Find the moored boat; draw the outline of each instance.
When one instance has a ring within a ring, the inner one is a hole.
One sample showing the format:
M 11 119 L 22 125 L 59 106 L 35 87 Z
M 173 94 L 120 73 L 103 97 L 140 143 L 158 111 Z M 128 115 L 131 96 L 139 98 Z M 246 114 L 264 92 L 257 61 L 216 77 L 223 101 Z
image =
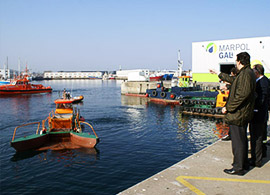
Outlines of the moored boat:
M 147 96 L 149 97 L 150 101 L 158 103 L 179 105 L 182 110 L 186 112 L 191 112 L 193 115 L 198 114 L 206 115 L 204 114 L 217 115 L 222 114 L 221 109 L 225 106 L 228 95 L 228 91 L 217 90 L 207 91 L 202 90 L 200 86 L 196 86 L 190 85 L 190 76 L 180 76 L 178 86 L 171 86 L 171 88 L 167 88 L 163 86 L 163 82 L 157 84 L 157 89 L 147 89 Z
M 50 112 L 48 117 L 40 123 L 41 122 L 36 122 L 32 123 L 24 124 L 15 128 L 12 139 L 11 145 L 16 151 L 37 150 L 46 150 L 50 149 L 55 150 L 63 149 L 88 148 L 94 148 L 99 141 L 99 138 L 93 128 L 92 125 L 84 121 L 83 117 L 80 114 L 78 109 L 72 106 L 72 101 L 63 99 L 55 100 L 56 108 L 54 111 Z M 20 128 L 25 127 L 29 128 L 30 125 L 37 125 L 36 133 L 31 135 L 25 136 L 19 138 L 15 138 L 17 130 Z M 83 131 L 82 124 L 92 130 L 92 134 Z
M 50 93 L 52 92 L 52 88 L 50 86 L 46 87 L 45 87 L 41 84 L 31 84 L 28 79 L 26 74 L 23 78 L 14 79 L 10 84 L 1 85 L 0 88 L 0 95 L 4 95 L 19 94 L 25 94 L 44 93 Z
M 150 81 L 160 81 L 163 77 L 165 75 L 150 75 L 149 77 Z

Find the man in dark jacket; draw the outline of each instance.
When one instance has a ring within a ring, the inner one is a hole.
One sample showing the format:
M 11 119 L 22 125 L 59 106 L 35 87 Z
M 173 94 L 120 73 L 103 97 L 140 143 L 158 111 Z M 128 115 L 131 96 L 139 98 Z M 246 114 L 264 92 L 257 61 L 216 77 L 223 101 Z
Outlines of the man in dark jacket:
M 251 112 L 254 107 L 255 97 L 255 93 L 256 81 L 254 73 L 250 67 L 250 56 L 246 51 L 241 53 L 237 54 L 236 65 L 237 70 L 238 68 L 238 74 L 234 79 L 231 86 L 229 96 L 226 105 L 222 109 L 222 113 L 226 114 L 224 118 L 226 123 L 228 123 L 231 135 L 232 144 L 233 160 L 233 168 L 229 169 L 224 169 L 224 173 L 235 175 L 244 175 L 246 170 L 249 168 L 248 159 L 248 149 L 247 130 L 247 126 L 253 116 L 253 112 Z M 222 75 L 218 76 L 222 79 Z
M 224 81 L 228 84 L 226 84 L 226 89 L 229 90 L 233 81 L 237 74 L 238 73 L 236 68 L 234 66 L 231 70 L 231 74 L 230 75 L 225 73 L 220 73 L 219 76 L 220 80 Z M 224 141 L 228 141 L 231 140 L 230 131 L 228 131 L 228 134 L 220 140 Z M 211 73 L 211 70 L 210 71 Z M 212 72 L 213 74 L 213 71 Z
M 263 139 L 266 134 L 267 129 L 268 111 L 268 100 L 269 86 L 269 82 L 268 78 L 264 76 L 264 69 L 262 65 L 258 64 L 254 66 L 253 71 L 254 71 L 256 78 L 256 95 L 254 111 L 254 116 L 250 124 L 249 128 L 250 132 L 251 148 L 251 161 L 250 163 L 252 166 L 261 167 L 262 163 L 263 152 L 267 152 L 263 150 Z

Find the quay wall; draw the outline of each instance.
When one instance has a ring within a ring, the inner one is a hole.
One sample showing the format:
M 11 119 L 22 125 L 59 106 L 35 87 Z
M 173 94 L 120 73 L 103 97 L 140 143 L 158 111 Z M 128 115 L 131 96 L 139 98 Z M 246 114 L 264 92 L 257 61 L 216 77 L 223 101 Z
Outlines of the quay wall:
M 157 83 L 161 81 L 154 81 L 150 82 L 142 81 L 124 81 L 121 85 L 121 94 L 146 94 L 146 90 L 149 89 L 153 89 L 157 88 Z M 196 84 L 201 85 L 202 89 L 205 90 L 210 90 L 215 88 L 216 89 L 219 84 L 220 83 L 206 82 L 201 82 Z M 171 81 L 163 81 L 163 86 L 166 88 L 171 88 Z
M 121 84 L 121 94 L 146 94 L 146 90 L 149 89 L 153 89 L 157 88 L 157 81 L 151 82 L 142 82 L 136 81 L 132 82 L 130 81 L 126 81 Z M 164 87 L 169 88 L 171 87 L 171 82 L 169 81 L 163 81 L 163 83 Z

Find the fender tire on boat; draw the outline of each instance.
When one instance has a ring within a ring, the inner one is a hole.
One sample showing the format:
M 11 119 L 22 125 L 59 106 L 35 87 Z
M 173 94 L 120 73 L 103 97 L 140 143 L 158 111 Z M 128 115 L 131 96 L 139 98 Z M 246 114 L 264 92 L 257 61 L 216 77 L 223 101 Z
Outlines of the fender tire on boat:
M 190 104 L 195 105 L 197 102 L 197 100 L 190 100 Z
M 160 96 L 163 98 L 167 97 L 166 96 L 166 92 L 161 92 Z
M 202 110 L 203 113 L 207 113 L 208 111 L 208 109 L 204 108 Z
M 152 96 L 156 97 L 157 95 L 157 91 L 155 90 L 152 91 Z
M 184 99 L 184 103 L 185 105 L 189 105 L 190 104 L 190 100 L 188 99 Z
M 184 102 L 183 99 L 179 99 L 179 104 L 180 106 L 183 105 Z
M 196 112 L 201 113 L 201 108 L 196 108 Z
M 217 107 L 219 108 L 215 108 L 215 112 L 218 114 L 222 114 L 222 108 Z
M 208 111 L 212 114 L 215 114 L 215 109 L 211 109 Z

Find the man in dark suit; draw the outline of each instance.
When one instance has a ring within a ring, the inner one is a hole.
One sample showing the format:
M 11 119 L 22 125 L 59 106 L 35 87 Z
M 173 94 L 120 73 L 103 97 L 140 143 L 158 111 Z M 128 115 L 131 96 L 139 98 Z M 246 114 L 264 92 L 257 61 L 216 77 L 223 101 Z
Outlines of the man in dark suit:
M 267 130 L 268 110 L 268 104 L 269 86 L 269 82 L 268 78 L 264 76 L 264 69 L 262 65 L 258 64 L 253 66 L 253 70 L 255 74 L 256 78 L 256 92 L 257 96 L 255 100 L 254 113 L 253 119 L 250 123 L 249 132 L 250 130 L 251 152 L 251 159 L 250 164 L 253 166 L 260 167 L 262 166 L 263 148 L 263 143 L 264 133 L 265 135 Z

